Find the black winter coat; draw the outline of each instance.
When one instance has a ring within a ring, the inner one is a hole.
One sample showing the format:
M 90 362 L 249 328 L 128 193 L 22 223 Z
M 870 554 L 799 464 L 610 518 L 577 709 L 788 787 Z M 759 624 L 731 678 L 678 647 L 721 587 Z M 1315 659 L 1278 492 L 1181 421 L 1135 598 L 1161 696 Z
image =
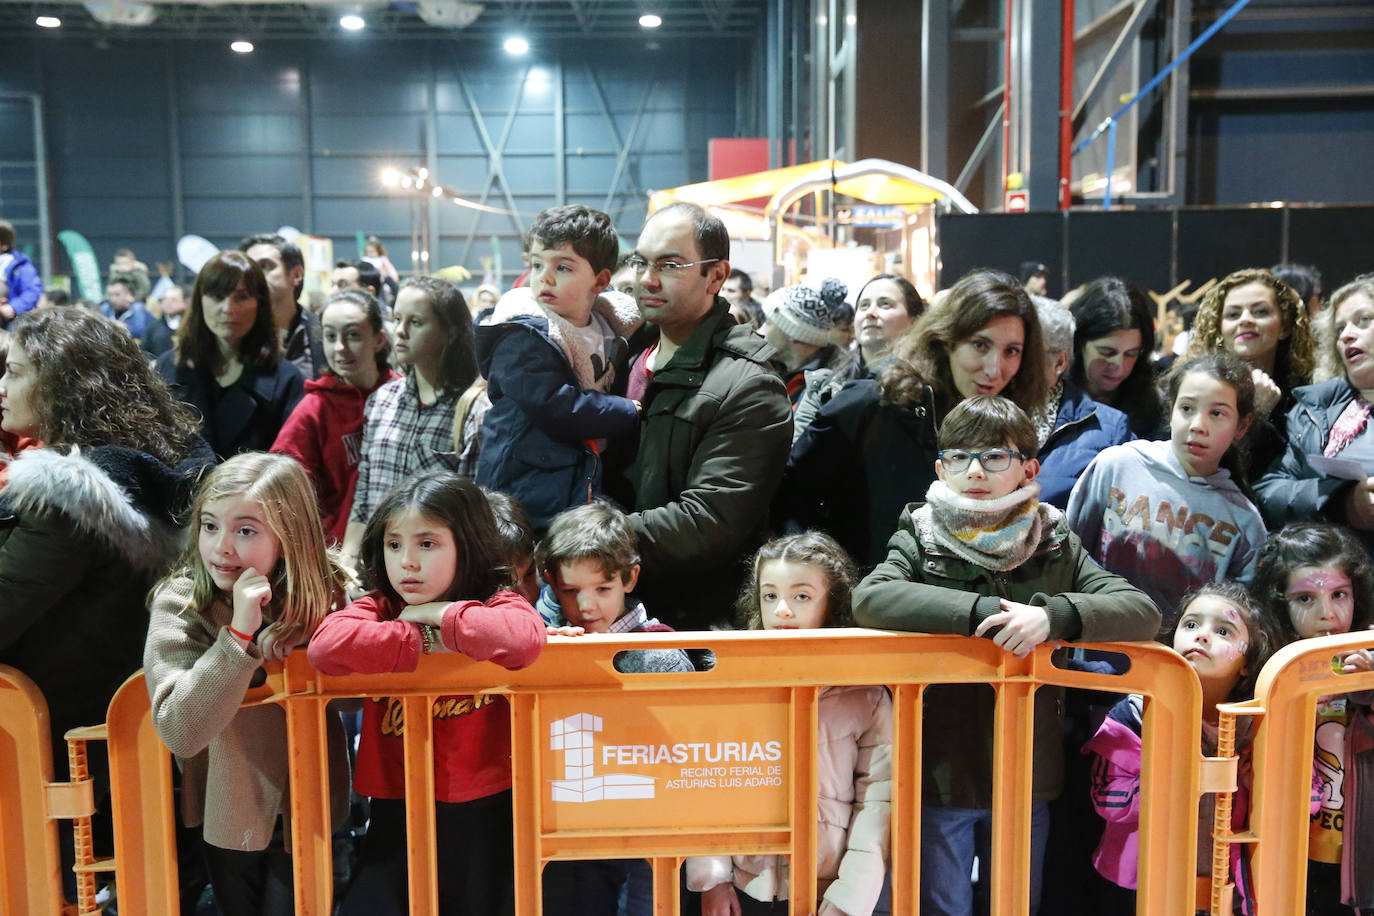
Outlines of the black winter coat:
M 185 518 L 201 471 L 214 463 L 209 447 L 197 439 L 198 451 L 175 469 L 137 450 L 110 446 L 90 447 L 68 455 L 47 447 L 23 452 L 11 465 L 7 485 L 0 492 L 0 664 L 12 665 L 35 681 L 48 702 L 54 742 L 54 760 L 60 774 L 66 755 L 62 736 L 68 728 L 104 723 L 108 702 L 122 682 L 140 667 L 148 622 L 145 599 L 154 581 L 164 573 L 183 544 Z

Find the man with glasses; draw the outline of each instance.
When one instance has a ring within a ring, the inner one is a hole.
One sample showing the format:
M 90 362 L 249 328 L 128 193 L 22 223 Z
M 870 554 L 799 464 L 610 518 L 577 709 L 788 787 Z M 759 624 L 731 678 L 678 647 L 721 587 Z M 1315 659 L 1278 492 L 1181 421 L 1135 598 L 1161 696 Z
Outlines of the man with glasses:
M 621 393 L 642 403 L 644 419 L 636 441 L 616 442 L 608 456 L 607 488 L 629 507 L 644 563 L 638 591 L 658 617 L 677 629 L 701 629 L 729 620 L 740 579 L 741 561 L 761 540 L 769 504 L 781 479 L 791 441 L 791 411 L 785 389 L 769 363 L 775 351 L 746 325 L 737 325 L 719 292 L 729 273 L 729 237 L 721 221 L 694 204 L 675 203 L 651 214 L 626 265 L 634 270 L 639 308 L 648 323 L 631 341 L 631 365 Z

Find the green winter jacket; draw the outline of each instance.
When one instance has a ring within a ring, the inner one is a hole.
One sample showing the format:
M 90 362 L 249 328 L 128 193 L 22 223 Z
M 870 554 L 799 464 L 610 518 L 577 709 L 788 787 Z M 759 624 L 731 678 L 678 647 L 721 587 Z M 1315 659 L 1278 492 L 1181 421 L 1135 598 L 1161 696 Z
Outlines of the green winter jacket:
M 854 616 L 859 625 L 887 629 L 970 636 L 984 618 L 1000 611 L 1000 598 L 1045 608 L 1050 621 L 1049 639 L 1099 642 L 1145 640 L 1155 637 L 1161 616 L 1151 599 L 1124 579 L 1097 566 L 1061 516 L 1029 560 L 1009 572 L 992 572 L 941 549 L 929 534 L 918 532 L 914 514 L 920 504 L 912 503 L 902 513 L 898 529 L 889 542 L 888 556 L 854 591 Z M 924 691 L 922 778 L 925 804 L 978 809 L 991 809 L 995 691 L 986 685 L 940 685 Z M 1033 793 L 1035 803 L 1058 796 L 1062 781 L 1063 688 L 1046 686 L 1036 691 Z
M 770 503 L 781 479 L 791 442 L 792 422 L 790 403 L 783 384 L 769 364 L 774 349 L 747 326 L 733 323 L 726 301 L 720 297 L 692 337 L 653 375 L 643 400 L 643 420 L 632 459 L 626 459 L 621 497 L 632 509 L 643 565 L 638 594 L 652 614 L 677 629 L 702 629 L 731 617 L 745 557 L 761 542 Z

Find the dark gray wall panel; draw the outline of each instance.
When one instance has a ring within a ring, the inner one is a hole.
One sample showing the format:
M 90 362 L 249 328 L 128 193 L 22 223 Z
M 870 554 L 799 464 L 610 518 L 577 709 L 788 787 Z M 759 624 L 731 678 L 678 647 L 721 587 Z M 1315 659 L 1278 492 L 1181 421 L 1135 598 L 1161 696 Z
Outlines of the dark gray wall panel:
M 412 199 L 380 184 L 382 168 L 433 167 L 432 180 L 505 213 L 483 213 L 433 198 L 416 205 L 417 230 L 429 229 L 434 267 L 461 263 L 478 274 L 496 235 L 507 282 L 520 273 L 519 236 L 540 209 L 566 201 L 608 208 L 624 234 L 637 236 L 645 211 L 645 191 L 707 179 L 707 139 L 735 136 L 734 86 L 741 59 L 737 40 L 690 40 L 670 54 L 618 47 L 613 59 L 595 44 L 569 44 L 551 58 L 537 48 L 523 62 L 448 41 L 337 40 L 308 43 L 261 41 L 252 56 L 233 55 L 221 41 L 163 41 L 111 37 L 103 48 L 82 39 L 64 39 L 60 56 L 25 46 L 0 55 L 0 89 L 41 93 L 46 114 L 54 229 L 75 228 L 87 235 L 103 265 L 118 247 L 131 246 L 147 262 L 173 259 L 176 227 L 226 245 L 251 232 L 289 224 L 333 239 L 338 257 L 356 256 L 355 231 L 380 234 L 400 270 L 411 268 Z M 492 180 L 492 156 L 505 136 L 500 180 Z M 16 119 L 0 107 L 0 134 Z M 555 149 L 562 112 L 563 150 Z

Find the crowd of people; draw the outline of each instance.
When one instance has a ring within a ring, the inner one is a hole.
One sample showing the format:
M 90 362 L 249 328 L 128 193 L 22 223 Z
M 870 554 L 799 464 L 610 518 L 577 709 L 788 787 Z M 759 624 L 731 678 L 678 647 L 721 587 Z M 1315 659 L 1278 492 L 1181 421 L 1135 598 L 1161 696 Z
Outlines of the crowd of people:
M 8 295 L 0 422 L 0 660 L 30 675 L 47 696 L 59 762 L 65 729 L 101 721 L 113 690 L 142 663 L 158 733 L 178 759 L 189 908 L 207 883 L 222 914 L 290 912 L 285 719 L 278 707 L 239 705 L 266 661 L 301 651 L 324 673 L 413 671 L 421 655 L 452 651 L 514 669 L 532 664 L 549 638 L 715 628 L 789 629 L 855 625 L 986 639 L 1020 657 L 1048 642 L 1161 640 L 1196 669 L 1206 702 L 1199 747 L 1215 749 L 1217 703 L 1248 697 L 1264 661 L 1286 642 L 1369 627 L 1374 598 L 1374 274 L 1353 278 L 1329 297 L 1292 286 L 1293 270 L 1238 269 L 1207 292 L 1179 355 L 1162 356 L 1147 296 L 1126 278 L 1099 277 L 1056 301 L 1044 297 L 1046 272 L 973 271 L 926 302 L 904 276 L 878 273 L 852 299 L 840 281 L 785 286 L 754 302 L 749 275 L 731 268 L 726 227 L 703 209 L 678 202 L 653 213 L 626 254 L 608 215 L 577 205 L 539 214 L 524 239 L 530 270 L 515 289 L 483 288 L 472 305 L 444 279 L 395 276 L 371 261 L 341 262 L 319 315 L 302 306 L 302 252 L 280 235 L 256 235 L 205 262 L 188 297 L 164 287 L 156 316 L 144 309 L 136 262 L 111 273 L 106 314 Z M 1031 911 L 1134 912 L 1143 700 L 1135 695 L 1104 702 L 1045 687 L 1036 694 Z M 512 909 L 510 719 L 503 697 L 477 694 L 434 704 L 440 910 L 498 914 Z M 819 912 L 863 916 L 885 908 L 891 789 L 891 698 L 879 686 L 821 691 Z M 932 685 L 923 695 L 921 912 L 971 916 L 988 887 L 994 692 L 984 685 Z M 358 842 L 339 881 L 340 913 L 406 912 L 407 882 L 401 704 L 379 696 L 329 720 L 329 781 L 336 828 Z M 1374 870 L 1350 867 L 1374 817 L 1342 776 L 1374 755 L 1368 696 L 1322 698 L 1314 754 L 1308 913 L 1374 911 Z M 727 849 L 686 861 L 683 893 L 706 916 L 778 912 L 789 894 L 786 858 Z M 544 872 L 545 913 L 647 914 L 652 880 L 643 861 L 552 862 Z M 623 671 L 687 671 L 712 665 L 710 653 L 647 649 L 622 656 Z M 1252 912 L 1245 857 L 1233 857 L 1237 912 Z M 1343 671 L 1374 669 L 1370 651 L 1339 658 Z M 1074 663 L 1111 668 L 1112 660 L 1083 650 Z M 1201 835 L 1198 874 L 1210 874 L 1210 843 Z

